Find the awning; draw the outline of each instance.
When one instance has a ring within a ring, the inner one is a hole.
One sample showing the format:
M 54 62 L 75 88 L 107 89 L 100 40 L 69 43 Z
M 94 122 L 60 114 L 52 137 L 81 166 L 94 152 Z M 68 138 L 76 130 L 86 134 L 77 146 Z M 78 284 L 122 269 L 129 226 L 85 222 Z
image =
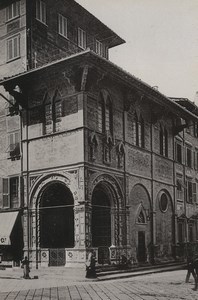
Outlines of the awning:
M 15 223 L 19 212 L 18 211 L 16 212 L 6 212 L 0 213 L 0 245 L 9 245 L 11 244 L 10 237 Z

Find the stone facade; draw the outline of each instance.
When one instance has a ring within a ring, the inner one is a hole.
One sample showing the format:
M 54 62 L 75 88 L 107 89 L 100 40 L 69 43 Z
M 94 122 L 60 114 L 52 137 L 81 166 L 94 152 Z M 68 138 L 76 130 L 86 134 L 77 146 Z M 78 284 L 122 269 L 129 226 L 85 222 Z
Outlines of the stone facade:
M 68 266 L 79 264 L 83 266 L 88 252 L 91 248 L 95 250 L 98 263 L 120 263 L 124 256 L 133 263 L 151 263 L 159 261 L 169 261 L 183 255 L 182 248 L 188 241 L 192 243 L 197 240 L 197 208 L 198 202 L 196 193 L 198 161 L 197 123 L 198 115 L 194 105 L 189 100 L 169 99 L 131 75 L 97 54 L 94 36 L 97 31 L 100 41 L 106 36 L 105 50 L 123 42 L 116 34 L 111 38 L 113 32 L 73 1 L 67 0 L 62 8 L 62 1 L 57 1 L 56 10 L 52 6 L 54 1 L 32 1 L 31 6 L 21 0 L 19 20 L 25 25 L 20 28 L 21 42 L 26 53 L 7 65 L 8 75 L 14 75 L 9 70 L 16 62 L 18 67 L 13 70 L 18 75 L 2 79 L 1 84 L 4 88 L 4 96 L 11 100 L 15 99 L 15 112 L 10 114 L 10 109 L 3 98 L 0 103 L 1 136 L 0 141 L 0 174 L 1 180 L 0 197 L 1 213 L 18 210 L 23 227 L 23 245 L 17 245 L 32 261 L 33 267 L 64 264 Z M 61 13 L 68 21 L 68 39 L 57 33 L 57 17 Z M 77 37 L 79 27 L 87 32 L 87 45 L 90 49 L 84 50 L 79 47 Z M 46 19 L 41 22 L 36 18 L 36 4 L 43 2 L 47 10 Z M 4 1 L 1 11 L 1 32 L 14 21 L 5 23 L 6 6 Z M 20 152 L 16 154 L 16 132 L 20 137 Z M 1 45 L 6 43 L 7 36 L 2 33 L 3 39 Z M 89 27 L 89 21 L 94 22 L 95 26 Z M 7 193 L 4 184 L 8 182 Z M 27 64 L 24 68 L 23 57 Z M 81 14 L 82 9 L 86 17 Z M 5 204 L 7 198 L 10 203 Z

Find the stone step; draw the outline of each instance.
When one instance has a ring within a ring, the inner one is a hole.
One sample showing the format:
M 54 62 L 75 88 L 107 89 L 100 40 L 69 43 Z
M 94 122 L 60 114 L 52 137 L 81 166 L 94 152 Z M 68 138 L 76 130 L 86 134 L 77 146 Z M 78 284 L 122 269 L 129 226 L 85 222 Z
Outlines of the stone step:
M 184 269 L 186 265 L 185 263 L 171 262 L 173 263 L 169 263 L 165 264 L 144 266 L 140 267 L 136 267 L 128 269 L 119 269 L 105 270 L 104 266 L 103 269 L 104 270 L 97 270 L 97 273 L 98 279 L 107 280 L 119 278 L 124 278 L 146 274 L 161 272 L 176 270 Z

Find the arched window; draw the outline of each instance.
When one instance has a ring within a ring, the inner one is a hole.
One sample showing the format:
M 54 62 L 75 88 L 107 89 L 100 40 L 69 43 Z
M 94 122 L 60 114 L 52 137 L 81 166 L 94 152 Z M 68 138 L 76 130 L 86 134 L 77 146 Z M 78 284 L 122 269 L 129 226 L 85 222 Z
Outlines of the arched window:
M 146 223 L 144 214 L 142 210 L 141 210 L 138 217 L 137 222 L 139 223 L 143 223 L 141 224 Z
M 52 100 L 49 96 L 48 93 L 47 93 L 44 100 L 44 134 L 49 134 L 53 132 L 53 127 L 52 110 Z
M 168 132 L 166 128 L 164 128 L 164 153 L 167 158 L 168 156 Z
M 58 92 L 58 90 L 55 94 L 55 96 L 51 99 L 48 94 L 46 94 L 44 102 L 44 134 L 48 134 L 59 131 L 61 130 L 61 126 L 62 110 L 62 103 L 61 96 Z
M 104 133 L 108 133 L 112 134 L 113 132 L 113 121 L 112 104 L 111 99 L 107 93 L 100 93 L 98 104 L 98 129 L 99 131 Z
M 160 145 L 160 154 L 165 156 L 168 157 L 168 132 L 166 128 L 165 127 L 163 128 L 161 124 L 160 127 L 159 135 Z
M 136 113 L 135 112 L 134 121 L 134 125 L 135 133 L 134 131 L 135 135 L 134 133 L 135 141 L 135 145 L 143 148 L 145 147 L 145 129 L 144 120 L 141 114 L 139 118 L 138 117 Z
M 110 100 L 110 97 L 108 96 L 105 102 L 105 131 L 111 133 L 112 133 L 112 104 Z
M 139 141 L 141 147 L 144 148 L 145 146 L 145 131 L 144 118 L 143 120 L 142 116 L 140 116 L 139 127 L 140 134 Z
M 163 139 L 163 129 L 161 125 L 160 126 L 159 138 L 160 144 L 160 154 L 163 155 L 163 142 L 164 144 Z
M 138 146 L 139 146 L 139 126 L 137 114 L 135 113 L 134 119 L 135 125 L 135 145 Z

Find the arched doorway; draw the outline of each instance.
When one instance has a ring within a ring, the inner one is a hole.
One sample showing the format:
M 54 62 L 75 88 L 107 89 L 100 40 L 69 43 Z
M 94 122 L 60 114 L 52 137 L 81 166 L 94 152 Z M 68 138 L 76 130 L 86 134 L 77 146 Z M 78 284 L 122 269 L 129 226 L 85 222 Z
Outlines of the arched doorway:
M 109 197 L 107 193 L 104 189 L 104 187 L 102 190 L 102 185 L 100 185 L 94 189 L 92 200 L 92 243 L 93 247 L 106 246 L 110 247 L 111 243 L 111 206 Z
M 98 248 L 98 262 L 101 264 L 105 264 L 110 262 L 110 251 L 109 247 L 113 244 L 113 227 L 114 219 L 112 201 L 112 196 L 110 188 L 103 183 L 99 183 L 95 188 L 93 192 L 92 199 L 92 246 Z
M 66 186 L 61 183 L 54 183 L 48 185 L 43 192 L 41 197 L 39 213 L 40 217 L 40 248 L 65 248 L 74 246 L 74 226 L 73 197 L 70 191 Z
M 68 188 L 62 183 L 58 182 L 52 182 L 54 183 L 49 183 L 43 191 L 40 198 L 39 216 L 40 226 L 40 245 L 39 245 L 41 249 L 49 249 L 49 265 L 56 266 L 65 265 L 65 248 L 69 248 L 74 247 L 74 202 L 72 194 Z
M 129 239 L 132 250 L 132 257 L 140 263 L 144 263 L 148 261 L 146 260 L 152 261 L 153 254 L 151 251 L 151 205 L 150 198 L 148 192 L 144 186 L 140 184 L 136 184 L 133 188 L 130 193 L 130 200 L 129 198 L 130 204 L 130 229 L 129 233 L 130 233 Z

